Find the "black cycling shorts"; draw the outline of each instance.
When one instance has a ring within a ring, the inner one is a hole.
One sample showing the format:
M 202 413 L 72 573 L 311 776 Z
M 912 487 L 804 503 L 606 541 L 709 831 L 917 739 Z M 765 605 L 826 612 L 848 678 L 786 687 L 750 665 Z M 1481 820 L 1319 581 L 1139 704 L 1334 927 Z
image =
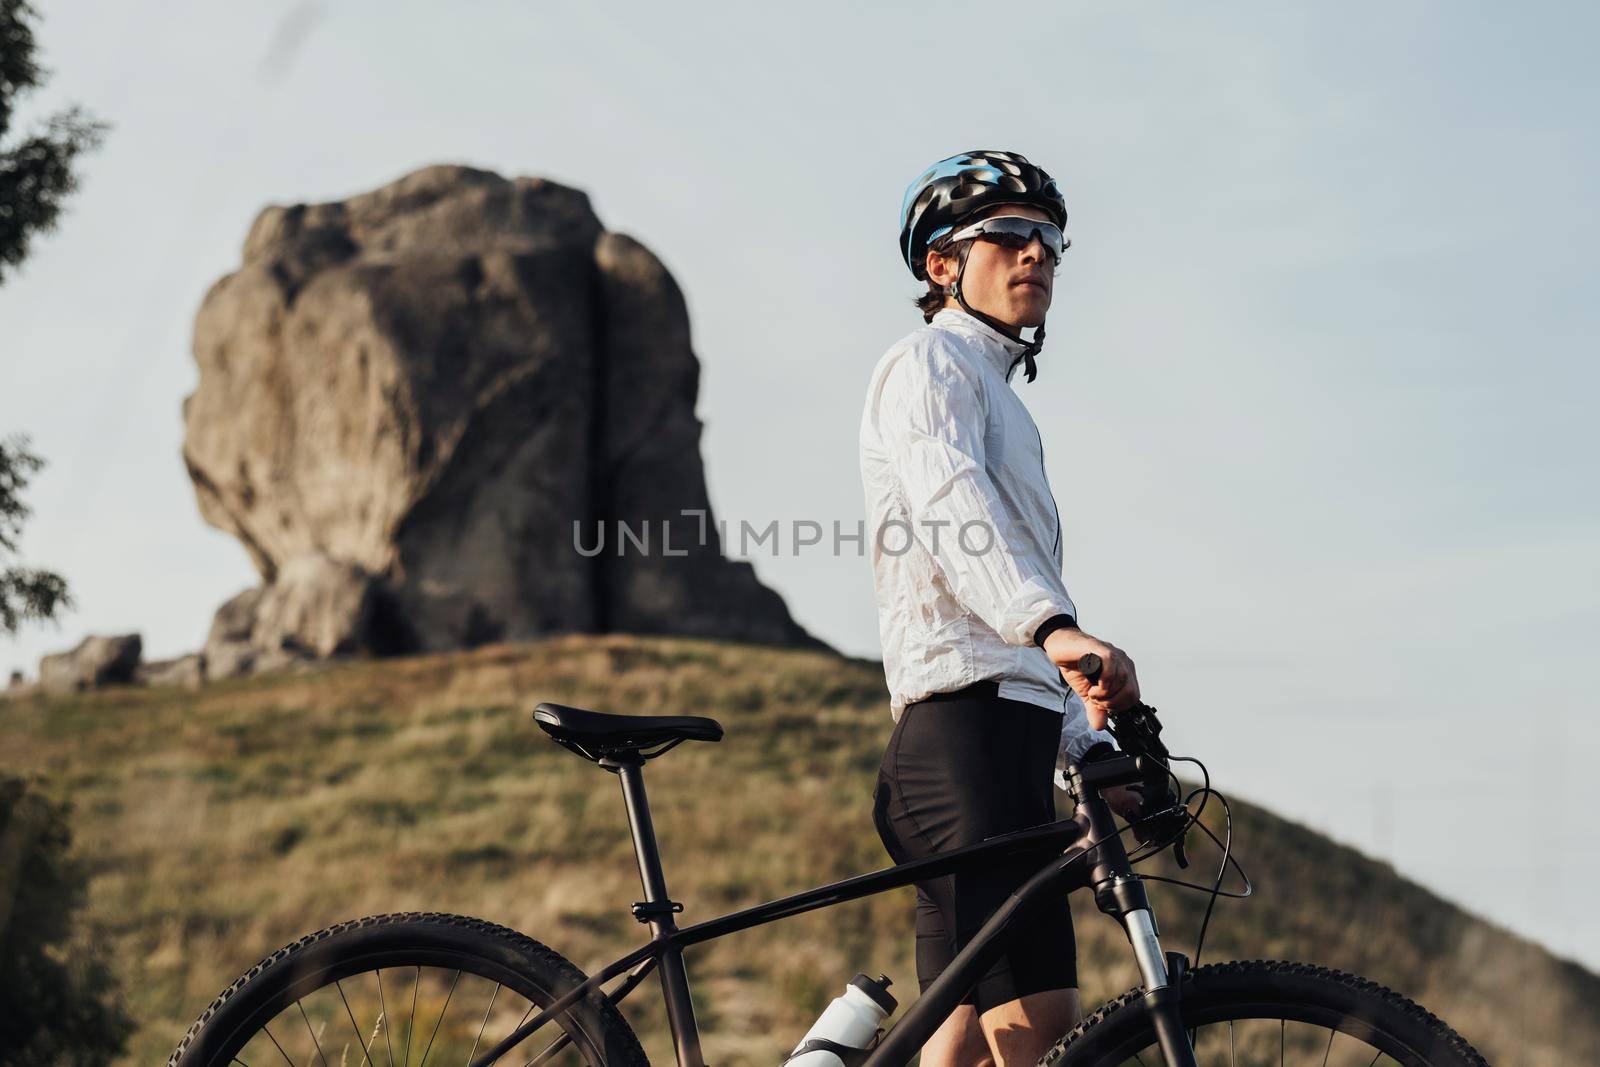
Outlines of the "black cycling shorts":
M 874 820 L 885 847 L 897 864 L 1055 820 L 1053 778 L 1063 714 L 1029 703 L 999 698 L 993 680 L 910 704 L 896 724 L 883 757 L 875 793 Z M 1045 863 L 1047 855 L 1002 858 L 977 870 L 952 874 L 917 883 L 916 964 L 920 988 L 925 991 L 997 908 Z M 1069 904 L 1065 895 L 1041 904 L 965 1000 L 980 1012 L 1031 993 L 1076 987 L 1076 948 Z

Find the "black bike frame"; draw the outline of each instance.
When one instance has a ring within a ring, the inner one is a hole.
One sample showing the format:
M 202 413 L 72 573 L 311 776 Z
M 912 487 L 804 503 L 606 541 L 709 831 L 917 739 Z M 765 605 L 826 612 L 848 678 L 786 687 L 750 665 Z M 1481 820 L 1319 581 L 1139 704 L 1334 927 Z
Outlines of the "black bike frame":
M 1124 920 L 1141 909 L 1148 920 L 1149 906 L 1108 808 L 1097 789 L 1137 780 L 1142 773 L 1129 756 L 1068 770 L 1075 795 L 1083 798 L 1074 817 L 997 837 L 968 846 L 816 888 L 679 929 L 672 916 L 683 909 L 669 897 L 642 777 L 643 761 L 601 760 L 620 778 L 645 899 L 632 907 L 636 917 L 650 926 L 652 941 L 613 962 L 541 1010 L 469 1066 L 488 1067 L 548 1021 L 617 976 L 631 972 L 609 999 L 620 1000 L 653 968 L 659 970 L 678 1067 L 705 1067 L 683 956 L 684 948 L 796 915 L 848 902 L 967 868 L 1004 854 L 1051 852 L 1051 858 L 992 915 L 946 969 L 878 1043 L 861 1067 L 903 1067 L 932 1035 L 1002 951 L 1013 923 L 1044 901 L 1093 885 L 1099 909 Z M 1152 920 L 1142 946 L 1133 922 L 1128 927 L 1169 1067 L 1193 1067 L 1193 1056 L 1177 1019 L 1175 988 L 1168 988 L 1165 961 L 1148 959 L 1155 940 Z

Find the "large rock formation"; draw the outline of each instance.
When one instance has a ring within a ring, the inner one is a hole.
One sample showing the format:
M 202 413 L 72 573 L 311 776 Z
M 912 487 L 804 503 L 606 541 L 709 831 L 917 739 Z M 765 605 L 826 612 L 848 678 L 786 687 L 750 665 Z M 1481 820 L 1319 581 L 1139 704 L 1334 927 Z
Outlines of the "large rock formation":
M 185 457 L 205 520 L 241 539 L 264 580 L 220 609 L 206 651 L 209 674 L 225 675 L 301 657 L 451 648 L 562 631 L 682 633 L 781 644 L 816 644 L 745 563 L 725 560 L 714 530 L 681 512 L 709 511 L 694 411 L 699 376 L 682 295 L 660 262 L 636 241 L 604 230 L 582 192 L 540 179 L 509 179 L 465 167 L 435 166 L 345 202 L 265 209 L 248 233 L 241 267 L 212 286 L 200 309 L 193 338 L 200 385 L 185 404 Z M 617 522 L 652 533 L 649 554 L 617 536 Z M 662 552 L 660 523 L 671 521 L 674 553 Z M 589 555 L 603 527 L 606 550 Z

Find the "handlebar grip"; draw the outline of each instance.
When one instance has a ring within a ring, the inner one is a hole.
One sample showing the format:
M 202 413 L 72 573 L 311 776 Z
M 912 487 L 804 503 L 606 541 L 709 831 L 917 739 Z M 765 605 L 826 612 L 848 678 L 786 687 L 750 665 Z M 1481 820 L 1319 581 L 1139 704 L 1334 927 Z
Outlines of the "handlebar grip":
M 1091 684 L 1096 682 L 1103 668 L 1102 658 L 1093 652 L 1082 654 L 1078 661 L 1078 671 L 1085 676 Z

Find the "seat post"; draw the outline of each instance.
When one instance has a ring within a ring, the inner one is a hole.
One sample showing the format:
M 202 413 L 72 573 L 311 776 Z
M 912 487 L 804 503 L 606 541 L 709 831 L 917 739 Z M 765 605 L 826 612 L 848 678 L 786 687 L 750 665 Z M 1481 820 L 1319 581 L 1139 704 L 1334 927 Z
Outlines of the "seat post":
M 637 859 L 645 901 L 632 909 L 636 917 L 649 925 L 654 940 L 668 942 L 662 949 L 658 963 L 670 1027 L 673 1033 L 679 1067 L 705 1067 L 681 948 L 669 940 L 678 930 L 673 916 L 683 906 L 671 900 L 667 890 L 657 841 L 642 776 L 643 761 L 635 752 L 601 760 L 601 765 L 616 771 L 619 777 Z
M 642 776 L 643 760 L 622 758 L 602 760 L 602 765 L 615 770 L 619 777 L 646 903 L 653 905 L 670 903 L 665 881 L 656 837 Z M 669 931 L 676 928 L 669 911 L 665 920 Z

